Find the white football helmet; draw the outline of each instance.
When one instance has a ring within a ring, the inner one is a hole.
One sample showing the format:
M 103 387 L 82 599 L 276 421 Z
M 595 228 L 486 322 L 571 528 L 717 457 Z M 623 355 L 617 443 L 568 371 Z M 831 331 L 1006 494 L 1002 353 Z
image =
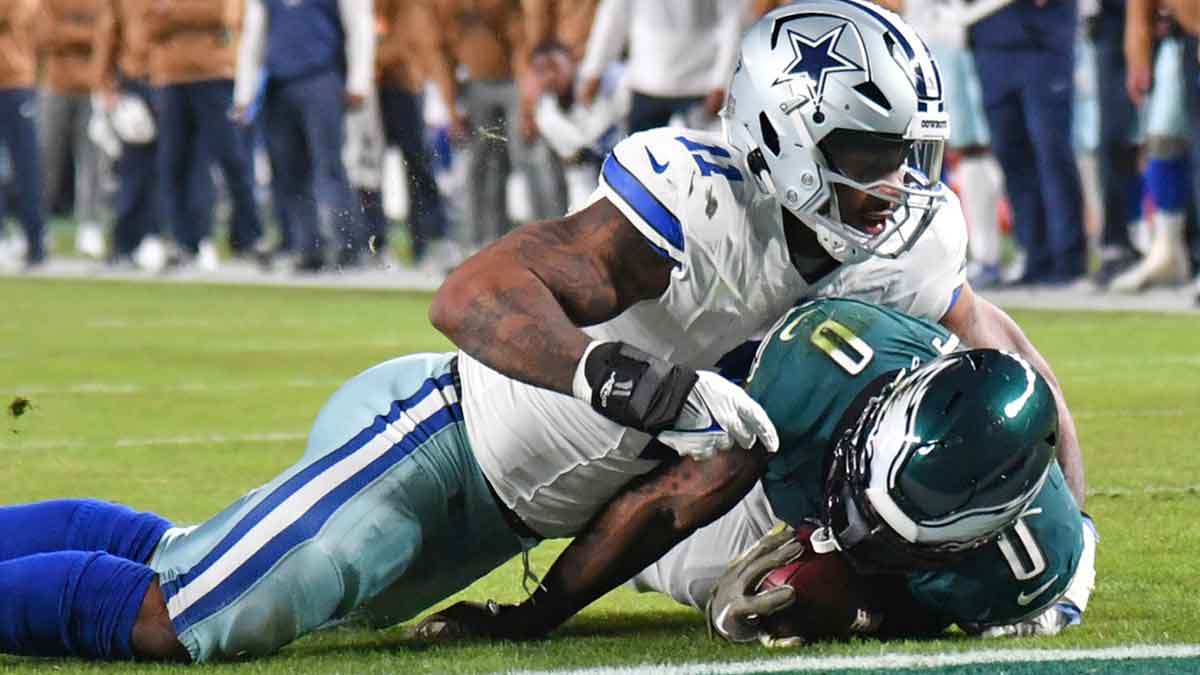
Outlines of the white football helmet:
M 859 0 L 810 0 L 770 11 L 745 33 L 722 116 L 727 141 L 747 153 L 748 167 L 761 188 L 775 196 L 781 204 L 815 232 L 822 246 L 840 262 L 860 262 L 874 255 L 894 258 L 908 249 L 928 226 L 947 194 L 940 180 L 944 144 L 949 134 L 939 71 L 929 50 L 914 30 L 895 14 Z M 875 213 L 876 223 L 855 227 L 840 217 L 836 184 L 886 201 L 888 207 Z

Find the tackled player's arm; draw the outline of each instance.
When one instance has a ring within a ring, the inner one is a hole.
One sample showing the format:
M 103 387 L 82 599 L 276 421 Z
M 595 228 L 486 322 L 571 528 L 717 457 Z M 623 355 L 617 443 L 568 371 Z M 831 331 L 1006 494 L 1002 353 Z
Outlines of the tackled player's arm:
M 658 255 L 625 216 L 608 199 L 600 199 L 586 208 L 556 220 L 532 222 L 522 226 L 480 251 L 451 273 L 436 294 L 429 312 L 431 322 L 461 349 L 497 371 L 521 381 L 570 395 L 577 365 L 591 339 L 579 328 L 611 319 L 636 302 L 659 297 L 670 283 L 671 261 Z
M 1014 352 L 1025 358 L 1049 383 L 1056 399 L 1059 427 L 1058 461 L 1079 508 L 1084 508 L 1086 493 L 1086 481 L 1081 449 L 1073 418 L 1067 406 L 1063 392 L 1049 365 L 1014 320 L 1005 312 L 986 299 L 976 294 L 968 283 L 964 283 L 958 300 L 940 322 L 972 347 L 988 347 Z
M 747 452 L 722 452 L 704 462 L 682 457 L 665 463 L 651 473 L 636 480 L 623 489 L 570 545 L 560 554 L 534 594 L 519 605 L 485 606 L 463 602 L 427 619 L 422 625 L 433 627 L 425 636 L 435 638 L 447 624 L 456 624 L 453 633 L 507 639 L 539 638 L 661 557 L 696 530 L 712 522 L 738 503 L 764 473 L 768 456 L 761 444 Z

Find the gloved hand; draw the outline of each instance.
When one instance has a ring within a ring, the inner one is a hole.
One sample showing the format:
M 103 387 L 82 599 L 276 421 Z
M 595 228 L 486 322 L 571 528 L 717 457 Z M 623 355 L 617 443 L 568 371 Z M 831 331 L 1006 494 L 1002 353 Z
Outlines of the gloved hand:
M 704 459 L 736 445 L 748 449 L 761 441 L 768 453 L 778 450 L 778 435 L 764 410 L 738 386 L 711 372 L 701 372 L 658 358 L 626 343 L 597 341 L 590 344 L 580 360 L 573 383 L 574 396 L 589 402 L 596 411 L 619 424 L 646 432 L 681 455 Z
M 779 444 L 777 432 L 764 410 L 740 387 L 713 372 L 699 371 L 697 379 L 673 428 L 659 433 L 657 439 L 681 455 L 705 460 L 717 452 L 728 450 L 735 445 L 748 449 L 754 446 L 756 442 L 762 442 L 767 452 L 776 452 Z
M 409 632 L 409 638 L 433 642 L 451 642 L 473 639 L 525 640 L 540 637 L 543 630 L 523 620 L 522 605 L 502 604 L 490 600 L 485 603 L 461 601 L 427 617 Z
M 781 522 L 745 552 L 729 564 L 714 586 L 706 607 L 706 614 L 710 630 L 730 642 L 746 642 L 769 637 L 759 626 L 758 619 L 790 606 L 795 601 L 795 590 L 788 586 L 779 586 L 760 592 L 756 590 L 763 578 L 776 568 L 790 561 L 804 550 L 804 545 L 795 540 L 795 531 L 789 526 Z
M 984 630 L 982 636 L 988 638 L 1011 637 L 1050 636 L 1057 635 L 1066 627 L 1079 621 L 1080 613 L 1079 609 L 1069 602 L 1058 602 L 1037 616 L 1012 624 L 991 627 Z

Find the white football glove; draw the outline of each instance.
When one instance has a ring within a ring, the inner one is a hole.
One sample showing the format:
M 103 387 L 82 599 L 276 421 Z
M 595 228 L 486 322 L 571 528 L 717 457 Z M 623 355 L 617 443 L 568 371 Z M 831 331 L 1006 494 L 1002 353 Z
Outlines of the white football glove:
M 769 454 L 777 452 L 779 443 L 777 431 L 765 412 L 742 388 L 713 372 L 698 371 L 699 378 L 690 393 L 673 429 L 658 433 L 657 439 L 681 455 L 701 460 L 709 458 L 717 452 L 728 450 L 736 445 L 749 450 L 760 440 Z
M 986 638 L 1049 636 L 1057 635 L 1066 627 L 1079 621 L 1080 611 L 1068 602 L 1060 602 L 1034 617 L 1012 624 L 991 627 L 984 630 L 981 635 Z

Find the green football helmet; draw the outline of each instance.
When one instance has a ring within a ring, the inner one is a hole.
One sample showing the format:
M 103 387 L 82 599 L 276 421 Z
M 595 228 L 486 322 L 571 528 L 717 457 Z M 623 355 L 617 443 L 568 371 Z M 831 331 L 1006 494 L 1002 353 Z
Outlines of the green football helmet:
M 1055 397 L 1046 382 L 1022 357 L 988 348 L 945 355 L 911 371 L 901 371 L 866 401 L 859 416 L 848 421 L 837 444 L 826 483 L 822 526 L 812 537 L 816 550 L 843 550 L 862 572 L 884 572 L 934 569 L 950 564 L 962 553 L 991 542 L 1014 523 L 1040 490 L 1055 456 L 1058 425 Z

